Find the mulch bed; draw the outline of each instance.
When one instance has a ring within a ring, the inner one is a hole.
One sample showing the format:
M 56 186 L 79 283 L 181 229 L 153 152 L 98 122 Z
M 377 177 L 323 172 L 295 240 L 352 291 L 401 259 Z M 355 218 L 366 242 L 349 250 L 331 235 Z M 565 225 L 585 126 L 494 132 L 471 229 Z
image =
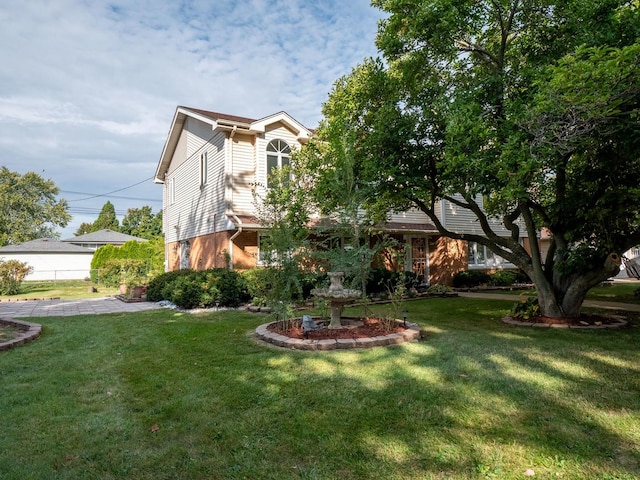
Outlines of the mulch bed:
M 395 322 L 386 322 L 382 319 L 365 317 L 359 317 L 351 320 L 357 320 L 363 323 L 359 326 L 351 326 L 347 328 L 335 329 L 326 329 L 311 331 L 306 334 L 302 331 L 300 320 L 293 320 L 289 322 L 289 328 L 283 329 L 283 322 L 275 322 L 269 325 L 266 329 L 290 338 L 301 339 L 321 340 L 328 339 L 343 339 L 366 338 L 388 335 L 392 333 L 398 333 L 406 330 L 402 325 Z

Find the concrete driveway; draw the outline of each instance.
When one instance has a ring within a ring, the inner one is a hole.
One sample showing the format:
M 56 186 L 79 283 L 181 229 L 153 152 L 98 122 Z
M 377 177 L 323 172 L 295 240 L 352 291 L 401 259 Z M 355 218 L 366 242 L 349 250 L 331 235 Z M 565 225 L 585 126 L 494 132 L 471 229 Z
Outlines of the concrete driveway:
M 0 301 L 0 318 L 36 317 L 59 316 L 87 315 L 96 314 L 137 312 L 142 311 L 162 308 L 159 304 L 152 302 L 144 302 L 126 303 L 114 297 L 105 297 L 107 298 L 88 299 L 58 300 Z

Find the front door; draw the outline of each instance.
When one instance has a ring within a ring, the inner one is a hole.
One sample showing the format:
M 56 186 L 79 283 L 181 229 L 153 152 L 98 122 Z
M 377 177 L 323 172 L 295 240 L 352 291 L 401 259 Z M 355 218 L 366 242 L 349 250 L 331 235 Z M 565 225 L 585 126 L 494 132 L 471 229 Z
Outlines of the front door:
M 422 280 L 426 282 L 427 280 L 427 239 L 424 237 L 415 237 L 411 239 L 411 270 Z

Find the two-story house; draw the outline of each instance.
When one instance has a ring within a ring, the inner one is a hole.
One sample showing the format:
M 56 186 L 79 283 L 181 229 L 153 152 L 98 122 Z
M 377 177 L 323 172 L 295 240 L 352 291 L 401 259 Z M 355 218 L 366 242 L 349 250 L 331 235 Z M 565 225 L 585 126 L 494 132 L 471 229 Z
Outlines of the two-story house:
M 309 140 L 313 132 L 283 111 L 260 119 L 253 119 L 180 106 L 176 110 L 157 168 L 154 181 L 163 185 L 163 227 L 166 244 L 166 270 L 182 268 L 203 269 L 218 267 L 251 268 L 259 264 L 262 227 L 256 218 L 252 190 L 256 184 L 266 185 L 269 172 L 288 163 L 291 153 Z M 483 247 L 443 238 L 422 212 L 413 210 L 390 216 L 383 230 L 407 244 L 407 268 L 423 276 L 426 283 L 449 283 L 454 272 L 470 268 L 496 268 L 501 260 L 487 254 Z M 449 203 L 441 202 L 442 223 L 457 231 L 479 231 L 472 218 Z

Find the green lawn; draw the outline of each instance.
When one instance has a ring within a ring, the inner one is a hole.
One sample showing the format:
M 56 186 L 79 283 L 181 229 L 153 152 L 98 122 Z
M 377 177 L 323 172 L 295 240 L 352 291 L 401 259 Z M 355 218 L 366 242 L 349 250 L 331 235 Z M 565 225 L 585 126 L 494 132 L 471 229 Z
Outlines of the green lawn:
M 640 296 L 634 295 L 634 292 L 640 288 L 640 281 L 626 281 L 624 282 L 615 282 L 602 286 L 592 288 L 587 295 L 587 299 L 635 304 L 640 304 Z M 515 296 L 535 296 L 535 289 L 515 289 L 513 290 L 487 290 L 488 292 L 509 294 Z
M 20 294 L 9 296 L 0 295 L 0 300 L 32 299 L 55 298 L 71 299 L 84 298 L 99 298 L 112 295 L 118 295 L 119 289 L 105 286 L 82 280 L 60 280 L 58 281 L 36 281 L 22 282 Z M 96 287 L 97 292 L 89 292 L 89 287 Z
M 0 477 L 10 479 L 385 479 L 522 479 L 527 468 L 534 470 L 536 479 L 638 479 L 640 473 L 640 335 L 636 319 L 632 328 L 616 331 L 569 331 L 512 327 L 499 322 L 511 303 L 448 297 L 408 302 L 409 320 L 419 322 L 429 333 L 423 342 L 359 351 L 307 352 L 286 351 L 256 344 L 250 332 L 269 317 L 237 311 L 192 315 L 165 310 L 135 314 L 32 319 L 43 324 L 43 337 L 25 346 L 0 353 Z

